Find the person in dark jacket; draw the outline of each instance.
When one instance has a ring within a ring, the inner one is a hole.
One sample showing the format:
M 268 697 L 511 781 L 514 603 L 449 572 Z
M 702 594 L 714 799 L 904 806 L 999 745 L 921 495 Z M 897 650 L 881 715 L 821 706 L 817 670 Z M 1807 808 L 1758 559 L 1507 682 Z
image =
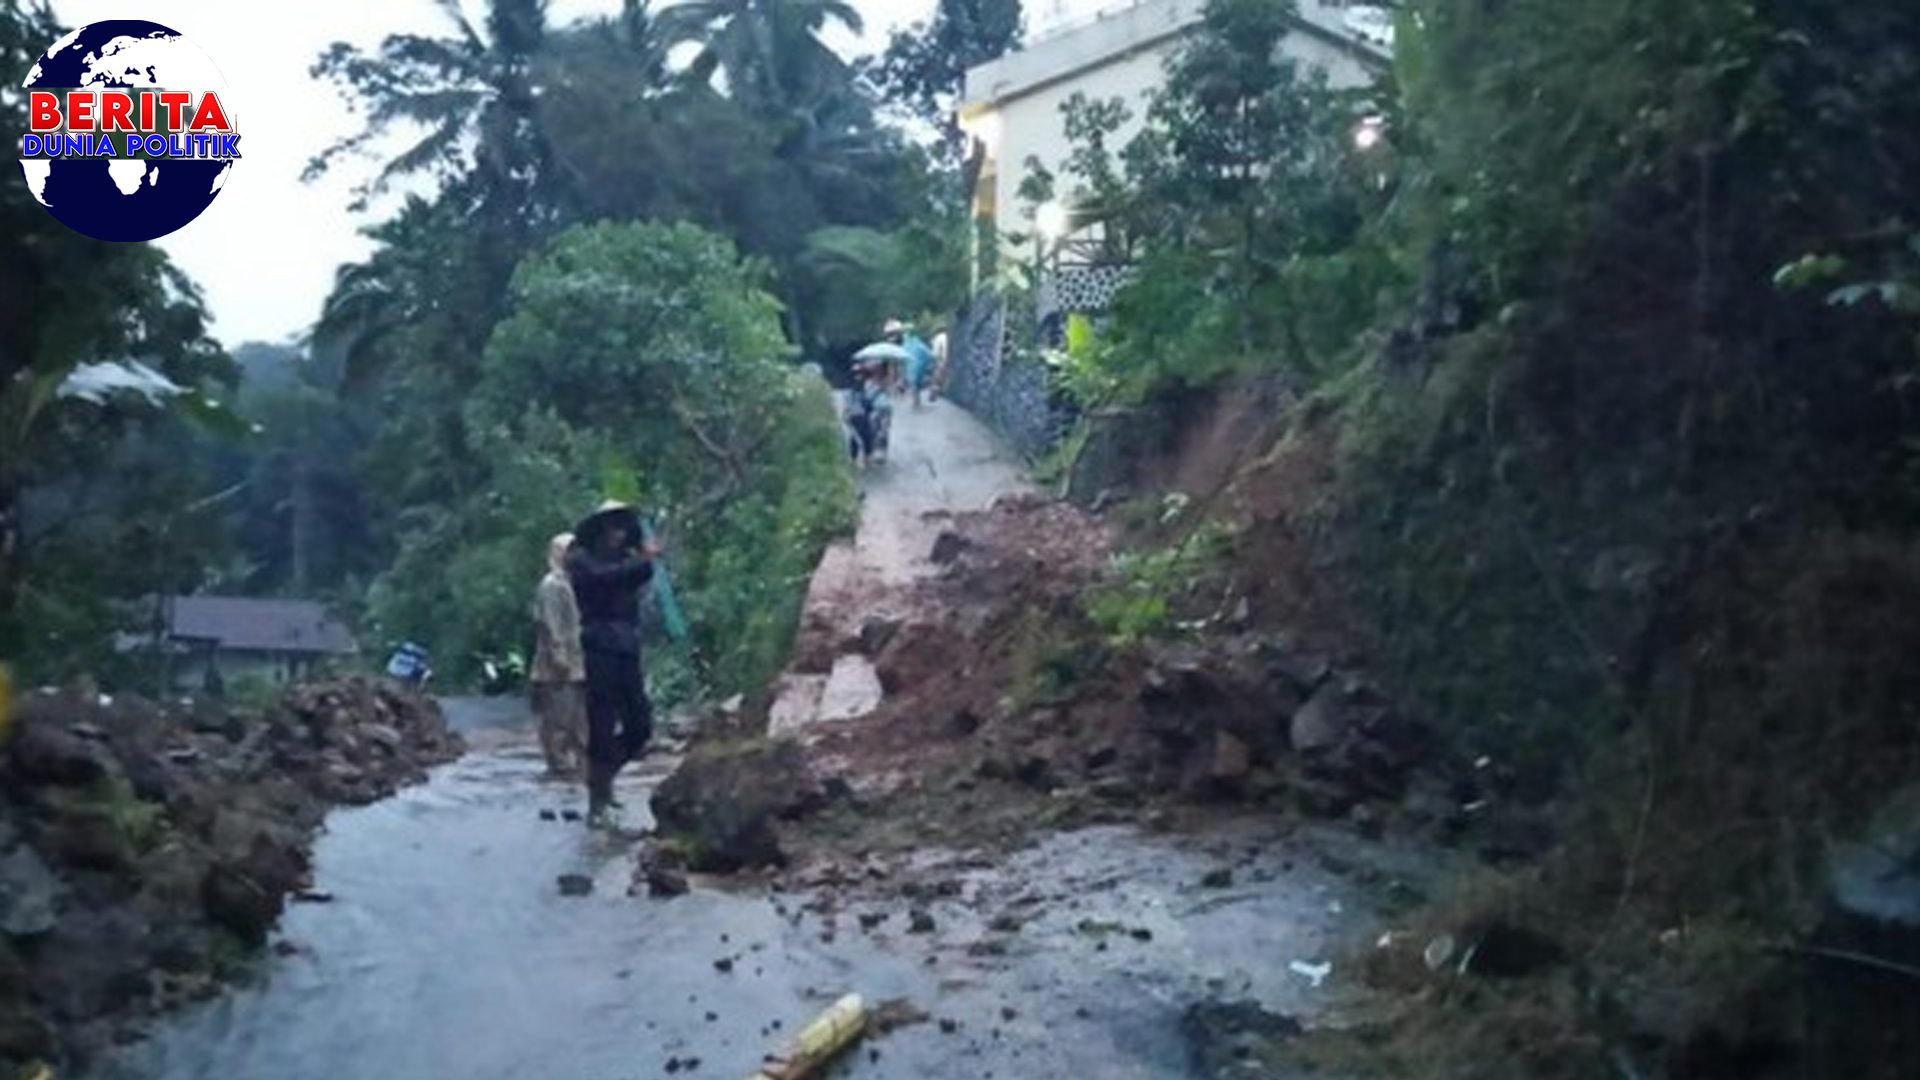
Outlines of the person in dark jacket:
M 633 508 L 609 501 L 575 527 L 575 541 L 564 562 L 576 598 L 585 671 L 588 727 L 587 774 L 590 826 L 605 827 L 616 804 L 611 788 L 618 771 L 644 749 L 652 732 L 652 708 L 645 688 L 639 645 L 640 592 L 651 580 L 658 546 L 644 536 Z

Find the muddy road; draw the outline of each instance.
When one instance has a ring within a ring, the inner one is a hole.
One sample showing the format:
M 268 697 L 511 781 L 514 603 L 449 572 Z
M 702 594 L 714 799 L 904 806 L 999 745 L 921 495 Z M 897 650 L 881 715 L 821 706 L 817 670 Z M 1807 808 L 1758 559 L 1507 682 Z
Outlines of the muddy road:
M 185 1080 L 224 1075 L 326 1080 L 340 1076 L 653 1078 L 697 1058 L 696 1076 L 743 1077 L 781 1040 L 842 992 L 909 999 L 931 1018 L 864 1043 L 835 1076 L 870 1078 L 1046 1077 L 1171 1078 L 1191 1076 L 1182 1018 L 1196 1001 L 1242 997 L 1297 1017 L 1325 1016 L 1341 1007 L 1339 992 L 1290 966 L 1325 963 L 1339 943 L 1376 921 L 1308 836 L 1273 837 L 1256 825 L 1211 831 L 1206 837 L 1150 837 L 1115 827 L 1058 835 L 1002 861 L 929 850 L 913 858 L 913 879 L 947 881 L 923 902 L 888 896 L 886 881 L 858 890 L 696 881 L 691 895 L 663 900 L 627 896 L 633 865 L 628 848 L 540 812 L 575 808 L 575 793 L 543 779 L 526 718 L 509 706 L 451 701 L 445 707 L 477 746 L 465 759 L 384 803 L 334 813 L 315 851 L 316 889 L 333 899 L 291 908 L 255 978 L 217 1000 L 166 1020 L 104 1075 Z M 622 796 L 635 822 L 661 764 L 626 780 Z M 574 872 L 594 879 L 590 896 L 563 897 L 556 880 Z M 931 916 L 932 932 L 913 933 L 911 910 Z

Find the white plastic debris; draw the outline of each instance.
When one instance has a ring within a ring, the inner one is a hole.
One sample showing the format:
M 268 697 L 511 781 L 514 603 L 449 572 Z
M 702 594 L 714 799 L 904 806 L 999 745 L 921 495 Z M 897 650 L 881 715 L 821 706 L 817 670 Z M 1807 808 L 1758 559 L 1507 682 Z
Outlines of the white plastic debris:
M 1456 949 L 1456 942 L 1452 935 L 1443 933 L 1429 941 L 1423 952 L 1423 959 L 1429 970 L 1438 971 L 1452 958 Z
M 1332 968 L 1331 962 L 1323 962 L 1316 964 L 1296 960 L 1289 963 L 1289 970 L 1298 975 L 1308 980 L 1313 988 L 1318 989 L 1327 977 L 1331 974 Z
M 77 366 L 58 387 L 56 393 L 59 398 L 76 398 L 96 404 L 104 404 L 109 396 L 122 392 L 140 395 L 150 404 L 157 404 L 163 399 L 185 393 L 186 389 L 143 363 L 130 361 L 88 363 Z

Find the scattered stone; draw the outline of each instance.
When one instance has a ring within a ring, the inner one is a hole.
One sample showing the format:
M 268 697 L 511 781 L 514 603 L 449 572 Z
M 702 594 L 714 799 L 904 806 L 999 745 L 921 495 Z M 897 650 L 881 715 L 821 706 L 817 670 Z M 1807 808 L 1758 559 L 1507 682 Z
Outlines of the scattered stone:
M 938 1022 L 939 1029 L 944 1034 L 953 1034 L 957 1032 L 960 1026 L 958 1021 L 951 1018 L 941 1018 Z
M 557 821 L 559 816 L 557 812 L 551 809 L 543 809 L 539 811 L 539 819 L 543 821 L 550 822 Z
M 730 973 L 733 971 L 735 962 L 733 958 L 727 957 L 723 957 L 713 961 L 713 966 L 715 970 L 721 973 Z
M 858 915 L 858 922 L 863 931 L 871 931 L 886 921 L 889 915 L 885 912 L 869 912 Z
M 915 908 L 910 911 L 908 932 L 912 934 L 929 934 L 936 931 L 936 923 L 934 917 L 925 909 Z
M 564 809 L 559 813 L 563 821 L 576 823 L 582 820 L 582 815 L 580 811 L 575 809 Z
M 581 897 L 589 895 L 593 889 L 593 879 L 587 875 L 575 873 L 560 874 L 557 880 L 560 895 L 570 897 Z
M 324 904 L 333 902 L 335 898 L 331 892 L 308 889 L 298 891 L 294 895 L 294 900 L 301 903 Z
M 999 915 L 989 923 L 988 928 L 993 931 L 1003 933 L 1015 933 L 1021 930 L 1023 923 L 1019 917 L 1009 912 Z
M 1217 868 L 1206 873 L 1201 879 L 1200 883 L 1203 888 L 1214 889 L 1230 888 L 1234 882 L 1233 871 L 1229 868 Z

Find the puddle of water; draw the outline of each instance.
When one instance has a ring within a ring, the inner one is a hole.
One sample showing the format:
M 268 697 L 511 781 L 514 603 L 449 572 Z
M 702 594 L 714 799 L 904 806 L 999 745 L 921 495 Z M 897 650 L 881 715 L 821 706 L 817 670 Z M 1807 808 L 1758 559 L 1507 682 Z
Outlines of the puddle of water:
M 956 1026 L 916 1025 L 860 1047 L 836 1078 L 926 1080 L 1095 1075 L 1107 1080 L 1172 1080 L 1189 1074 L 1177 1021 L 1188 1003 L 1217 994 L 1252 998 L 1277 1011 L 1312 1014 L 1331 998 L 1287 970 L 1291 960 L 1320 961 L 1363 920 L 1338 910 L 1342 883 L 1268 835 L 1234 836 L 1211 849 L 1111 828 L 1061 835 L 997 862 L 934 852 L 922 857 L 954 880 L 953 894 L 926 904 L 938 928 L 931 934 L 908 933 L 907 899 L 850 899 L 836 917 L 802 911 L 806 894 L 712 891 L 661 901 L 626 897 L 631 856 L 576 824 L 539 819 L 540 809 L 578 808 L 577 792 L 541 779 L 539 757 L 522 734 L 478 740 L 484 747 L 388 802 L 334 813 L 314 852 L 318 887 L 336 900 L 290 908 L 278 935 L 299 952 L 265 960 L 257 978 L 218 1000 L 169 1018 L 104 1074 L 115 1079 L 202 1080 L 210 1076 L 327 1080 L 348 1076 L 653 1080 L 671 1057 L 701 1059 L 698 1076 L 737 1077 L 843 991 L 908 999 Z M 638 823 L 658 765 L 623 782 L 629 823 Z M 556 877 L 584 872 L 596 881 L 589 897 L 560 897 Z M 1233 863 L 1240 889 L 1203 889 L 1197 882 L 1207 871 Z M 888 916 L 868 934 L 855 921 L 863 910 Z M 991 928 L 1006 913 L 1026 923 L 1017 933 Z

